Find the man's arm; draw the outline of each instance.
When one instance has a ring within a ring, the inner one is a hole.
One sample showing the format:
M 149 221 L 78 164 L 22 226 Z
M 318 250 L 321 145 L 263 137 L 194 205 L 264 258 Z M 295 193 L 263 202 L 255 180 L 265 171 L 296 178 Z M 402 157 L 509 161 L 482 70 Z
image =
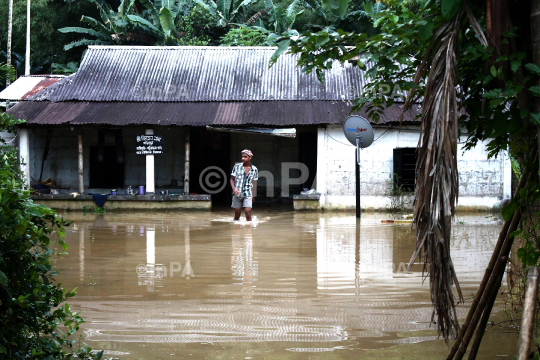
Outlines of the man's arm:
M 253 202 L 257 194 L 257 180 L 254 180 L 253 183 L 253 193 L 252 200 Z
M 230 180 L 230 184 L 233 191 L 233 194 L 237 195 L 240 192 L 238 191 L 240 190 L 236 189 L 235 184 L 235 178 L 233 175 Z

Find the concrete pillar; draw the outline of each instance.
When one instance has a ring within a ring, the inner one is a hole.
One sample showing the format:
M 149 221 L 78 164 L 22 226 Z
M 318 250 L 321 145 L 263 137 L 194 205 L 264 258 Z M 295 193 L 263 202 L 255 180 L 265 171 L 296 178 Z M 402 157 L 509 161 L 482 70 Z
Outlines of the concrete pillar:
M 154 155 L 146 155 L 146 193 L 154 194 L 155 190 L 155 174 L 154 159 Z M 145 132 L 146 135 L 153 135 L 154 133 L 153 129 L 146 129 Z
M 84 191 L 84 170 L 83 149 L 83 143 L 82 130 L 79 130 L 78 135 L 78 174 L 79 190 L 79 194 L 83 195 Z
M 25 180 L 25 185 L 29 188 L 31 183 L 30 168 L 30 141 L 29 137 L 30 135 L 30 130 L 26 128 L 20 128 L 19 138 L 20 168 L 24 176 Z
M 190 179 L 189 175 L 190 161 L 190 129 L 188 128 L 186 129 L 185 140 L 185 167 L 184 188 L 184 193 L 185 195 L 189 195 L 189 185 Z
M 320 126 L 317 130 L 317 161 L 316 184 L 316 188 L 317 192 L 321 193 L 320 200 L 320 204 L 323 209 L 326 201 L 326 190 L 327 192 L 326 183 L 327 166 L 326 159 L 327 155 L 326 137 L 325 128 Z

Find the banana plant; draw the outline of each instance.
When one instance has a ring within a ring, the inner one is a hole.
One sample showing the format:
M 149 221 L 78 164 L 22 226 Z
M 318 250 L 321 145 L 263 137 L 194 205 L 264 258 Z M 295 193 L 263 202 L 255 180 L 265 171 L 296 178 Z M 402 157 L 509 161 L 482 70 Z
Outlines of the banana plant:
M 273 0 L 264 0 L 265 7 L 269 13 L 270 17 L 269 21 L 271 26 L 274 33 L 280 34 L 292 28 L 295 22 L 297 17 L 305 11 L 304 0 L 294 0 L 286 9 L 275 5 Z
M 218 16 L 220 19 L 218 24 L 222 26 L 226 26 L 230 24 L 234 21 L 237 14 L 247 6 L 252 3 L 256 2 L 258 0 L 218 0 L 217 2 L 213 0 L 193 0 L 198 4 L 207 11 L 213 16 Z
M 187 4 L 187 0 L 156 0 L 153 2 L 149 0 L 139 0 L 140 2 L 147 11 L 149 15 L 150 21 L 139 15 L 129 15 L 127 16 L 130 21 L 143 27 L 155 34 L 159 34 L 164 37 L 176 35 L 177 30 L 175 24 L 178 18 L 182 13 Z
M 129 24 L 126 15 L 131 9 L 135 0 L 123 0 L 119 7 L 118 12 L 116 12 L 105 2 L 101 3 L 95 0 L 89 0 L 97 6 L 99 10 L 101 18 L 101 22 L 91 17 L 82 15 L 81 22 L 88 24 L 89 28 L 81 27 L 65 27 L 58 30 L 63 33 L 76 33 L 95 37 L 95 39 L 84 39 L 72 42 L 64 46 L 64 50 L 68 50 L 78 46 L 97 45 L 104 45 L 118 43 L 119 40 L 125 37 Z
M 177 18 L 186 5 L 186 0 L 157 0 L 153 2 L 149 0 L 139 0 L 148 14 L 149 19 L 133 13 L 132 8 L 136 0 L 122 0 L 117 12 L 113 10 L 107 3 L 96 0 L 89 0 L 97 6 L 101 17 L 101 21 L 84 15 L 80 20 L 89 27 L 69 27 L 58 29 L 64 33 L 76 33 L 91 36 L 95 39 L 84 39 L 73 42 L 64 46 L 65 51 L 78 46 L 130 43 L 150 45 L 173 38 L 177 32 L 175 24 Z
M 357 14 L 360 11 L 348 11 L 351 0 L 305 0 L 305 6 L 315 13 L 316 15 L 324 21 L 326 25 L 334 25 L 350 16 Z

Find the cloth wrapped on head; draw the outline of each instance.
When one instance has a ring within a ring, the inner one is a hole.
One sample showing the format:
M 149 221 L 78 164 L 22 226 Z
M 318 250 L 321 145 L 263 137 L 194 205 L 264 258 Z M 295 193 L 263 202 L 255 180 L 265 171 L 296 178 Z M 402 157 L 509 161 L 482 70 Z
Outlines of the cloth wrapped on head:
M 252 151 L 251 151 L 247 149 L 243 150 L 242 153 L 243 155 L 244 153 L 248 155 L 250 158 L 254 156 L 253 155 Z

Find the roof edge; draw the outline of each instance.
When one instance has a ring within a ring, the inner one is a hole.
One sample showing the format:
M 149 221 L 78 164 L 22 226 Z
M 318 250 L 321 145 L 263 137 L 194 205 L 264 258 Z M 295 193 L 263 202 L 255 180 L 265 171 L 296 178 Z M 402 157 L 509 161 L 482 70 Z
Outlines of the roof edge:
M 277 46 L 157 46 L 125 45 L 89 45 L 88 48 L 91 49 L 118 49 L 133 50 L 142 49 L 146 50 L 150 49 L 155 50 L 163 50 L 192 49 L 201 50 L 205 49 L 226 50 L 244 50 L 248 49 L 259 50 L 270 49 L 274 50 L 277 49 Z

